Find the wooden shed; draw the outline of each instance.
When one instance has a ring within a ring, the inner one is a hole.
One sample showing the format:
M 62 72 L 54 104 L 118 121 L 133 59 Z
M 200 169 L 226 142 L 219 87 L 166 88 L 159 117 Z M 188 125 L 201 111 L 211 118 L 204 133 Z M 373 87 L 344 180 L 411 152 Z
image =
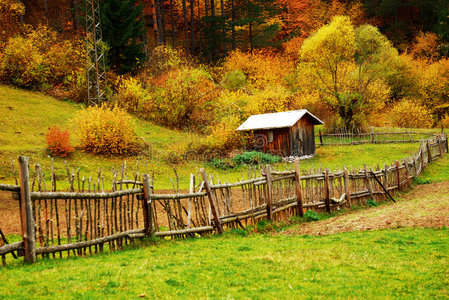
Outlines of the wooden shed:
M 315 144 L 314 125 L 324 124 L 322 121 L 305 109 L 301 110 L 255 115 L 250 116 L 237 130 L 240 131 L 252 131 L 254 134 L 254 147 L 256 150 L 283 156 L 296 156 L 311 155 L 315 154 Z

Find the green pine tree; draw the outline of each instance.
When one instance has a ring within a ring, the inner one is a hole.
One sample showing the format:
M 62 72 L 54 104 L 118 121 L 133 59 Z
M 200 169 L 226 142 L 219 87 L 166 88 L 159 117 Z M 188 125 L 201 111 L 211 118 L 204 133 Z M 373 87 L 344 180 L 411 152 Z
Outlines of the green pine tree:
M 117 73 L 122 74 L 129 72 L 134 69 L 137 65 L 143 62 L 145 58 L 143 39 L 145 33 L 144 28 L 144 22 L 141 18 L 143 6 L 137 4 L 137 0 L 103 0 L 101 3 L 101 20 L 102 24 L 103 40 L 108 44 L 109 48 L 107 59 L 112 68 L 116 70 Z

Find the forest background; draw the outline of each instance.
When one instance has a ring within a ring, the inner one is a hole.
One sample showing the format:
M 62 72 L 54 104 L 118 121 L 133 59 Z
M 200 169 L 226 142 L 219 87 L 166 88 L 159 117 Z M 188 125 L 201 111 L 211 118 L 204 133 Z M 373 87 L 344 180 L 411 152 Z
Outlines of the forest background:
M 107 67 L 106 102 L 115 109 L 110 118 L 116 118 L 124 140 L 116 141 L 124 148 L 115 153 L 114 147 L 96 148 L 81 141 L 79 146 L 86 151 L 110 154 L 124 154 L 138 151 L 135 134 L 120 122 L 128 122 L 131 115 L 174 129 L 197 132 L 208 137 L 180 150 L 201 152 L 216 150 L 228 152 L 248 143 L 251 138 L 234 131 L 249 115 L 306 108 L 325 122 L 327 129 L 345 128 L 350 129 L 372 126 L 429 127 L 449 126 L 449 0 L 376 0 L 370 1 L 270 0 L 101 0 L 102 27 Z M 58 98 L 76 102 L 86 102 L 85 2 L 81 0 L 48 1 L 44 0 L 0 0 L 0 79 L 3 83 L 27 89 L 38 90 Z M 102 123 L 108 107 L 88 108 L 77 117 L 77 134 L 81 139 L 92 131 L 92 123 Z M 53 135 L 62 140 L 65 132 L 53 128 Z

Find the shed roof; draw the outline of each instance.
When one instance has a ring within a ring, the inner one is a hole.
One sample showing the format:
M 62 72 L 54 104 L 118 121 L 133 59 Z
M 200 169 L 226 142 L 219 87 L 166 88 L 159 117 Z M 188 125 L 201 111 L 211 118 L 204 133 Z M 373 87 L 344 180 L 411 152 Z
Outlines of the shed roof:
M 252 115 L 236 130 L 240 131 L 262 129 L 270 129 L 291 127 L 294 125 L 302 118 L 306 115 L 310 117 L 314 125 L 325 124 L 322 121 L 305 109 L 300 110 L 282 112 L 262 114 L 258 115 Z

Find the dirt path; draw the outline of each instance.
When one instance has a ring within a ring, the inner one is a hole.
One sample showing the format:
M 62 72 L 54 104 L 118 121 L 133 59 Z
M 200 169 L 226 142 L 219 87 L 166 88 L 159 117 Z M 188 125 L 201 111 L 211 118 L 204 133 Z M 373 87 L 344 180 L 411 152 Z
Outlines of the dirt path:
M 392 202 L 375 207 L 349 213 L 322 221 L 307 223 L 286 231 L 282 234 L 293 235 L 301 234 L 314 235 L 326 235 L 351 231 L 357 231 L 378 229 L 385 228 L 410 227 L 436 227 L 449 226 L 449 181 L 444 182 L 415 186 L 413 191 L 399 198 L 397 203 Z

